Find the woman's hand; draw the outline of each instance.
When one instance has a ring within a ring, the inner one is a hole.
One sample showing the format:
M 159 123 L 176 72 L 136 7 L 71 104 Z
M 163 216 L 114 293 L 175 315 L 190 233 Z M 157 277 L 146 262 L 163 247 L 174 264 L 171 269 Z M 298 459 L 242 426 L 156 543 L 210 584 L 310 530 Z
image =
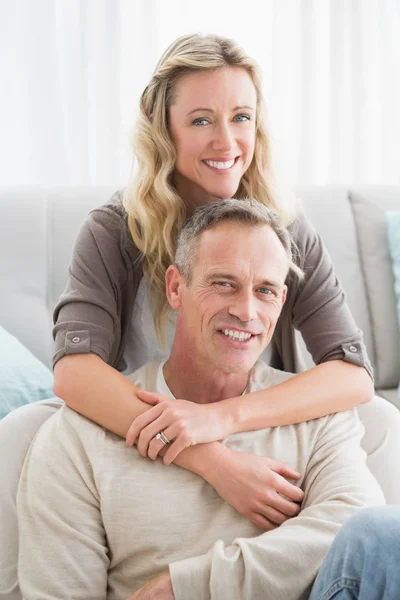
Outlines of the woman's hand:
M 164 572 L 143 586 L 127 599 L 125 600 L 175 600 L 169 570 Z
M 160 452 L 166 447 L 162 441 L 156 439 L 156 435 L 162 431 L 170 441 L 163 459 L 165 465 L 169 465 L 184 449 L 197 444 L 221 440 L 231 433 L 228 429 L 229 417 L 224 414 L 222 403 L 199 404 L 185 400 L 171 399 L 165 397 L 160 394 L 137 390 L 136 394 L 139 399 L 154 406 L 135 419 L 130 427 L 126 436 L 126 441 L 129 447 L 137 441 L 137 449 L 142 456 L 155 460 Z
M 301 475 L 285 463 L 268 458 L 247 453 L 237 452 L 224 446 L 224 454 L 223 465 L 220 460 L 205 476 L 207 480 L 221 496 L 239 512 L 263 530 L 272 530 L 290 518 L 296 516 L 300 511 L 300 505 L 305 493 L 298 487 L 289 482 L 286 478 L 298 480 Z

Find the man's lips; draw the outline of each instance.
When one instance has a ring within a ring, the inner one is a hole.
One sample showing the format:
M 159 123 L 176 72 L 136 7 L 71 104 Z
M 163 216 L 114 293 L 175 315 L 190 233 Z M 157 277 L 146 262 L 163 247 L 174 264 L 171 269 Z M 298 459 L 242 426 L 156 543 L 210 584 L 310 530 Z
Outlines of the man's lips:
M 256 343 L 257 336 L 251 335 L 247 338 L 241 338 L 231 337 L 230 335 L 226 335 L 221 329 L 216 332 L 218 338 L 220 338 L 222 343 L 227 344 L 232 347 L 239 349 L 243 349 Z
M 257 336 L 261 333 L 250 329 L 238 328 L 237 326 L 223 325 L 224 326 L 219 326 L 217 327 L 217 331 L 222 332 L 225 330 L 234 331 L 232 332 L 239 333 L 250 334 L 253 336 Z
M 229 342 L 229 344 L 233 344 L 237 348 L 246 346 L 251 344 L 256 341 L 259 335 L 257 332 L 249 330 L 240 329 L 236 327 L 235 328 L 229 327 L 225 327 L 221 328 L 218 328 L 216 332 L 219 337 L 223 338 L 225 342 Z

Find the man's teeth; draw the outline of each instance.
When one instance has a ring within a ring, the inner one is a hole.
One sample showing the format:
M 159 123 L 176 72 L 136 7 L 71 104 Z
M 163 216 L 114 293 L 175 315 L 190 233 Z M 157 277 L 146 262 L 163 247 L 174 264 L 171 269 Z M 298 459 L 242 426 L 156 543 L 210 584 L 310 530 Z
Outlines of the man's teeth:
M 240 341 L 244 341 L 248 340 L 251 336 L 253 334 L 225 329 L 221 331 L 223 332 L 225 336 L 229 337 L 234 340 Z
M 204 161 L 207 165 L 217 169 L 226 169 L 231 168 L 234 164 L 236 159 L 232 159 L 232 160 L 224 162 L 207 160 Z

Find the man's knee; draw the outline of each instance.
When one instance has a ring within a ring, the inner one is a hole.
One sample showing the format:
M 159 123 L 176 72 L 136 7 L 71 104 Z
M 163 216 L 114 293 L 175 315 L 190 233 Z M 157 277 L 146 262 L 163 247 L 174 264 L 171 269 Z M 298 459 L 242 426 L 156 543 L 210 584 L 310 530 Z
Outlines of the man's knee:
M 350 518 L 343 526 L 339 534 L 343 541 L 354 544 L 356 544 L 360 547 L 365 546 L 371 547 L 372 545 L 376 547 L 382 544 L 386 544 L 390 538 L 400 539 L 400 505 L 385 505 L 376 507 L 366 508 L 361 510 Z

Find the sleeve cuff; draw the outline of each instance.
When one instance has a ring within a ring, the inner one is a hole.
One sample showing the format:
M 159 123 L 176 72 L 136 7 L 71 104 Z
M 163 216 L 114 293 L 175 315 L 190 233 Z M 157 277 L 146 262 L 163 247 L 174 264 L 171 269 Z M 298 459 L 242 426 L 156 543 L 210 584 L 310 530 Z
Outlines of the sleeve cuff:
M 196 598 L 196 600 L 210 600 L 210 587 L 211 565 L 211 559 L 212 551 L 204 555 L 192 557 L 187 559 L 170 563 L 169 568 L 170 574 L 175 600 L 186 600 L 189 598 Z
M 333 360 L 340 360 L 365 368 L 374 383 L 374 377 L 373 370 L 368 358 L 364 344 L 357 341 L 342 343 L 341 346 L 335 348 L 319 360 L 315 361 L 317 365 L 319 364 Z
M 358 342 L 352 343 L 346 343 L 342 345 L 344 356 L 343 360 L 357 366 L 364 367 L 367 371 L 373 382 L 374 378 L 372 368 L 368 360 L 365 349 L 364 345 Z

